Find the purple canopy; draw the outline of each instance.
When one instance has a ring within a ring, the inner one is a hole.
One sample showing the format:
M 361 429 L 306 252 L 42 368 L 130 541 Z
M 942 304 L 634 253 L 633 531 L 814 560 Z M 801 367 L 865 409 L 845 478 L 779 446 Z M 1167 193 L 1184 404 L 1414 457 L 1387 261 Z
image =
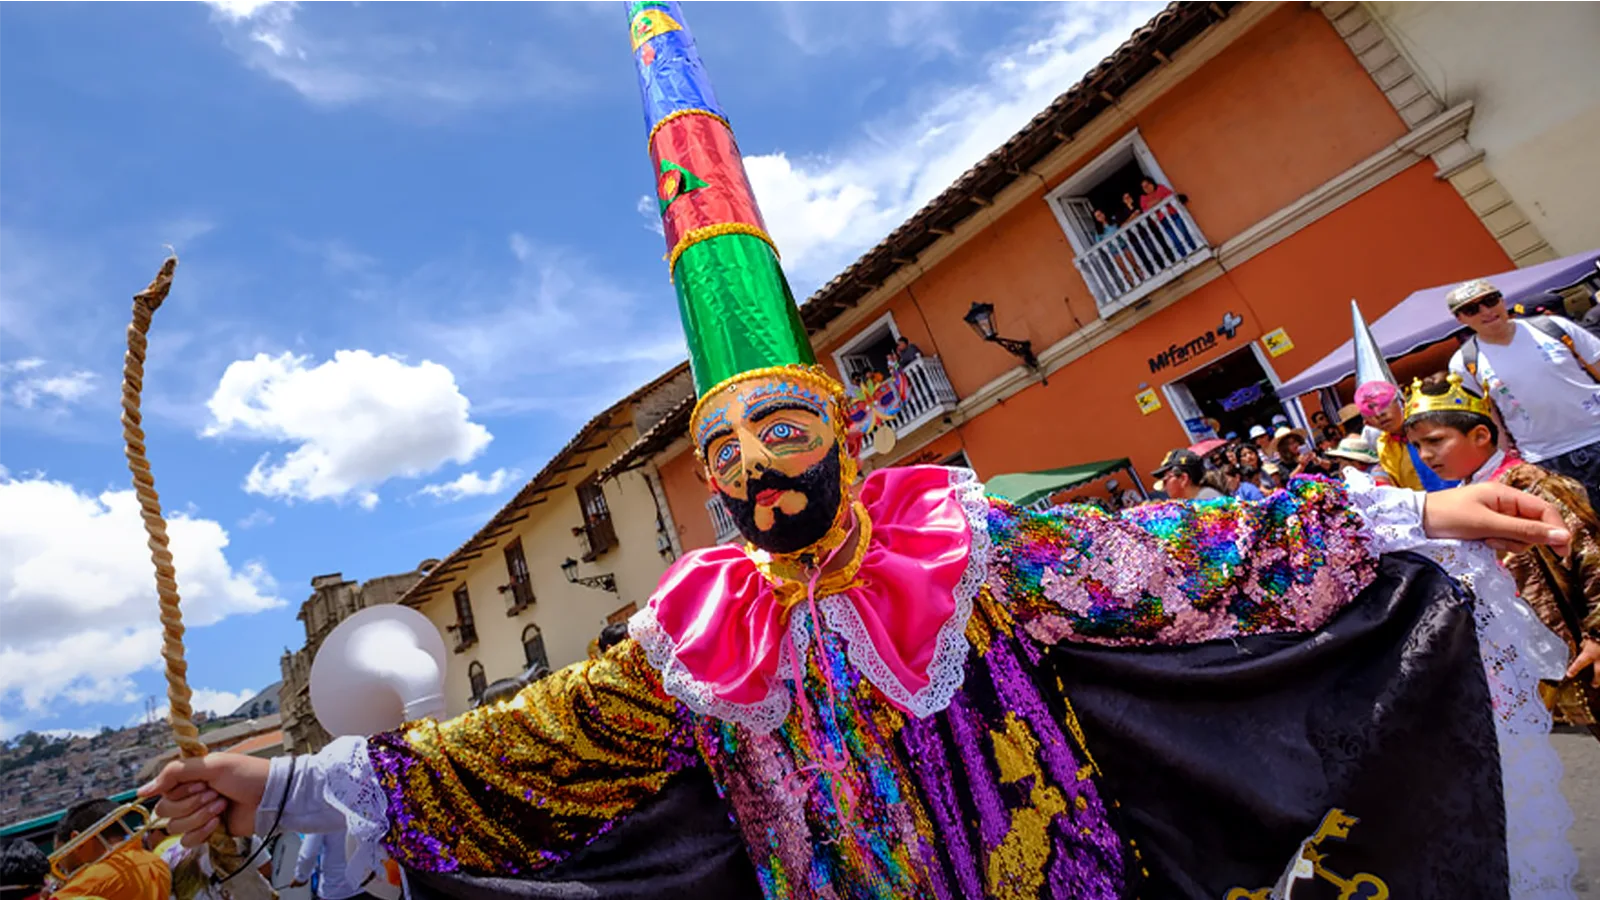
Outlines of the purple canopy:
M 1449 337 L 1464 328 L 1447 311 L 1444 295 L 1459 282 L 1416 291 L 1370 326 L 1384 358 L 1392 360 Z M 1539 302 L 1547 299 L 1547 291 L 1569 286 L 1595 274 L 1600 249 L 1488 277 L 1502 293 L 1508 304 Z M 1278 387 L 1278 396 L 1288 399 L 1335 384 L 1354 372 L 1355 363 L 1352 340 L 1347 340 L 1337 349 Z

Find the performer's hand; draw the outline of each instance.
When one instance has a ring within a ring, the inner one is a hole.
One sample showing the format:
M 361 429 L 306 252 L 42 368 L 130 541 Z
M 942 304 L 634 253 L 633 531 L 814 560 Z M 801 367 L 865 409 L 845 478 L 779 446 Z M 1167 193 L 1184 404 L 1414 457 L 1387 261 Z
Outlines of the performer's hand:
M 166 765 L 154 780 L 139 788 L 139 798 L 161 797 L 155 808 L 155 816 L 171 818 L 168 832 L 182 835 L 181 844 L 190 848 L 202 843 L 224 822 L 229 833 L 236 836 L 253 835 L 256 810 L 262 799 L 270 767 L 270 761 L 238 754 L 214 753 L 200 758 L 181 758 Z
M 1593 665 L 1593 685 L 1600 689 L 1600 641 L 1593 639 L 1584 639 L 1580 646 L 1579 652 L 1567 670 L 1566 677 L 1570 679 L 1575 679 L 1587 668 Z
M 1535 545 L 1550 546 L 1563 556 L 1568 552 L 1571 536 L 1555 508 L 1545 500 L 1497 482 L 1491 482 L 1429 493 L 1425 500 L 1422 517 L 1424 531 L 1430 538 L 1483 540 L 1498 551 L 1519 552 Z

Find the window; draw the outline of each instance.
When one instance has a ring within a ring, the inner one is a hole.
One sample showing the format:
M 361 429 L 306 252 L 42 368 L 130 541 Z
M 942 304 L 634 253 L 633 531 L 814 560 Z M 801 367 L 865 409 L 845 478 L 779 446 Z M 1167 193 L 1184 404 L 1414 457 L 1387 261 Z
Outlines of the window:
M 705 505 L 714 527 L 714 538 L 717 544 L 726 543 L 740 536 L 737 524 L 722 501 L 720 494 L 714 494 L 707 500 Z
M 478 704 L 482 699 L 487 689 L 487 681 L 484 669 L 480 662 L 474 661 L 468 666 L 468 675 L 471 694 L 470 699 L 473 705 Z
M 1137 131 L 1126 136 L 1047 195 L 1047 201 L 1074 249 L 1076 265 L 1104 314 L 1115 312 L 1169 282 L 1212 254 L 1181 198 L 1182 188 L 1170 182 Z M 1142 203 L 1142 182 L 1148 179 L 1161 189 L 1170 189 L 1170 195 L 1154 202 Z M 1106 218 L 1103 225 L 1096 214 Z
M 535 600 L 531 584 L 531 578 L 525 557 L 520 537 L 514 539 L 505 547 L 504 552 L 509 581 L 501 590 L 506 595 L 508 606 L 508 615 L 513 616 L 532 605 Z
M 449 627 L 456 632 L 457 637 L 456 652 L 461 652 L 478 641 L 467 587 L 463 584 L 455 589 L 453 594 L 457 623 Z
M 587 538 L 588 549 L 583 558 L 587 561 L 591 561 L 617 545 L 617 539 L 611 516 L 596 472 L 585 479 L 576 489 L 584 519 L 583 530 Z
M 528 669 L 539 665 L 549 669 L 549 663 L 541 631 L 537 625 L 529 624 L 522 633 L 522 644 Z
M 637 612 L 637 607 L 636 603 L 630 603 L 617 610 L 607 616 L 606 621 L 607 625 L 626 623 L 632 615 Z
M 849 384 L 855 384 L 871 370 L 883 375 L 888 375 L 888 358 L 895 353 L 900 334 L 891 313 L 886 313 L 858 333 L 834 352 L 833 357 L 839 371 Z

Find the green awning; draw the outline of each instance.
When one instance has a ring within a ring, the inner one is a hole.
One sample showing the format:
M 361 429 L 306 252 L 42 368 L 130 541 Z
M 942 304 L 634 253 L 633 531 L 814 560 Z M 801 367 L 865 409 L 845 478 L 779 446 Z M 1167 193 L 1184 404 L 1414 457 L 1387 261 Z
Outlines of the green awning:
M 1061 491 L 1081 485 L 1123 469 L 1131 468 L 1130 458 L 1120 458 L 1037 472 L 1008 474 L 995 477 L 985 482 L 986 493 L 1008 500 L 1020 506 L 1027 506 Z
M 68 807 L 64 807 L 60 810 L 8 825 L 0 829 L 0 838 L 7 838 L 39 832 L 49 833 L 59 821 L 65 817 Z M 137 789 L 132 789 L 107 797 L 110 802 L 120 805 L 131 801 L 136 797 Z

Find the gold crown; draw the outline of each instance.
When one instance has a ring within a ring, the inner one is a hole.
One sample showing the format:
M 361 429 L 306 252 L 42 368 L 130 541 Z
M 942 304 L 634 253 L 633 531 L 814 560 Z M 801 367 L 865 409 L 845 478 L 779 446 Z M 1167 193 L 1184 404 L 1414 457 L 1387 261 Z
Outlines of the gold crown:
M 1451 411 L 1472 413 L 1492 418 L 1491 410 L 1492 404 L 1487 398 L 1475 396 L 1463 388 L 1461 375 L 1452 372 L 1448 377 L 1449 390 L 1442 394 L 1430 395 L 1423 392 L 1420 380 L 1414 379 L 1404 410 L 1405 418 L 1429 412 Z

